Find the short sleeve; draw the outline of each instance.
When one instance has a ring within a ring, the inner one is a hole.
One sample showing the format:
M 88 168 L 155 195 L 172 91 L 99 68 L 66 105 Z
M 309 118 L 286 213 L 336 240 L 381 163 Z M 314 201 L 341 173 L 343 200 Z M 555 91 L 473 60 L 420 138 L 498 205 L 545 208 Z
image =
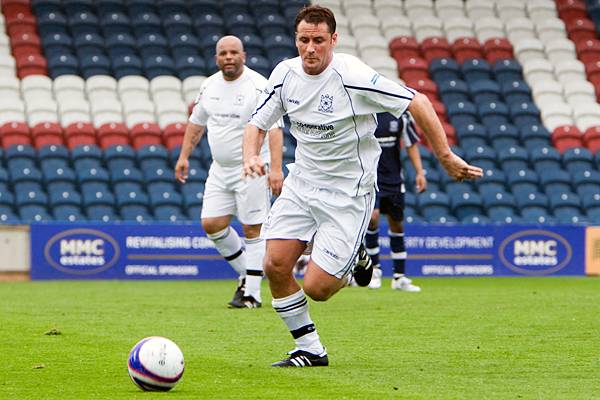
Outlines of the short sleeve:
M 276 124 L 283 126 L 282 116 L 286 113 L 281 100 L 281 92 L 286 75 L 285 70 L 288 68 L 279 63 L 272 73 L 258 101 L 256 110 L 254 112 L 249 123 L 257 127 L 262 130 L 268 130 Z
M 209 117 L 207 112 L 203 105 L 203 95 L 207 86 L 203 85 L 200 90 L 195 100 L 193 109 L 188 121 L 196 125 L 206 126 Z

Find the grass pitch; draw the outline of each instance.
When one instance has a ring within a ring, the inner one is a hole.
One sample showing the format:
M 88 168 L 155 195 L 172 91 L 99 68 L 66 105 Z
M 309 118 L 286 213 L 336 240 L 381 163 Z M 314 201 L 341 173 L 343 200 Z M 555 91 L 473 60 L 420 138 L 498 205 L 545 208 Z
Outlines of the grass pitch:
M 433 278 L 417 280 L 424 290 L 419 294 L 392 292 L 387 280 L 379 291 L 348 287 L 325 303 L 311 303 L 311 315 L 328 350 L 331 364 L 329 368 L 276 369 L 269 366 L 294 346 L 290 335 L 271 307 L 266 284 L 262 310 L 231 310 L 224 307 L 234 291 L 234 281 L 164 282 L 0 282 L 0 399 L 381 399 L 394 398 L 419 399 L 600 399 L 600 279 L 590 278 Z M 140 338 L 158 334 L 172 339 L 183 349 L 187 369 L 177 387 L 169 393 L 143 393 L 129 379 L 126 367 L 128 352 Z

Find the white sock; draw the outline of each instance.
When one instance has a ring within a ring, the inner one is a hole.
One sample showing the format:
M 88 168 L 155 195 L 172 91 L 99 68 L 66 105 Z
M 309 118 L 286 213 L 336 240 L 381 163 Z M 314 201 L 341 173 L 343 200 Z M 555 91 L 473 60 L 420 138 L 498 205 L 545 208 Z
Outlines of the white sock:
M 238 274 L 242 277 L 246 277 L 246 255 L 243 249 L 241 240 L 237 232 L 229 226 L 223 230 L 213 234 L 207 234 L 207 237 L 213 241 L 217 250 L 229 263 Z
M 247 263 L 246 270 L 246 277 L 245 296 L 251 296 L 258 301 L 262 303 L 261 296 L 261 283 L 263 275 L 263 261 L 265 253 L 265 240 L 258 237 L 259 238 L 245 239 L 246 250 L 246 259 Z
M 314 324 L 311 319 L 308 310 L 308 303 L 302 288 L 298 292 L 286 297 L 272 300 L 272 306 L 288 327 L 295 340 L 296 348 L 315 354 L 323 354 L 325 350 L 320 340 Z

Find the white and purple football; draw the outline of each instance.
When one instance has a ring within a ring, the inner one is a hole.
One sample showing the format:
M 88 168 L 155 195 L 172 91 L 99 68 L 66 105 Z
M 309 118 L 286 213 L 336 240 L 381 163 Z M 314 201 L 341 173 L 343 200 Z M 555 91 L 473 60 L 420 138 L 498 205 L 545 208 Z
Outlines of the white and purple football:
M 129 355 L 128 364 L 128 372 L 133 382 L 140 388 L 145 391 L 167 391 L 173 388 L 182 377 L 184 370 L 184 359 L 183 354 L 179 347 L 172 341 L 163 337 L 154 336 L 142 339 L 134 346 Z

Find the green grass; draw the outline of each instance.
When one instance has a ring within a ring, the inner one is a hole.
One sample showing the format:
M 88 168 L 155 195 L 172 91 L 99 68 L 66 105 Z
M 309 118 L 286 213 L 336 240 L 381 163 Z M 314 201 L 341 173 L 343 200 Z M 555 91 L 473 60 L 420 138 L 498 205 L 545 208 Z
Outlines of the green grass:
M 379 291 L 356 288 L 345 289 L 326 303 L 311 303 L 311 314 L 331 358 L 329 368 L 277 369 L 268 366 L 294 346 L 290 334 L 271 308 L 269 296 L 264 295 L 264 308 L 256 310 L 231 310 L 224 307 L 233 292 L 233 281 L 173 282 L 0 282 L 0 399 L 338 399 L 600 399 L 600 278 L 479 278 L 429 279 L 418 279 L 424 290 L 419 295 L 391 291 L 387 280 Z M 182 348 L 186 361 L 186 373 L 176 388 L 170 393 L 143 393 L 127 377 L 126 362 L 129 350 L 139 339 L 152 335 L 168 336 Z M 61 335 L 45 335 L 52 327 L 58 329 Z

